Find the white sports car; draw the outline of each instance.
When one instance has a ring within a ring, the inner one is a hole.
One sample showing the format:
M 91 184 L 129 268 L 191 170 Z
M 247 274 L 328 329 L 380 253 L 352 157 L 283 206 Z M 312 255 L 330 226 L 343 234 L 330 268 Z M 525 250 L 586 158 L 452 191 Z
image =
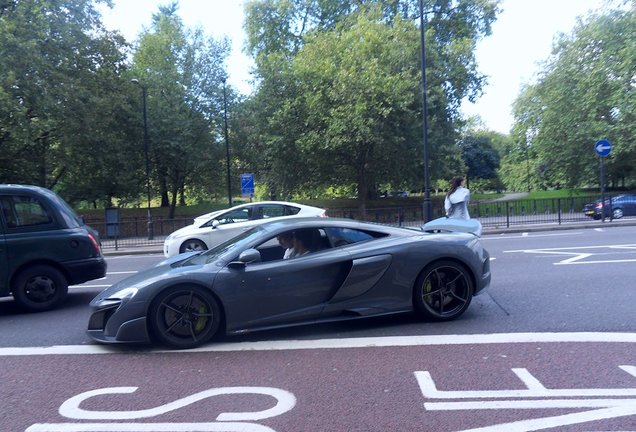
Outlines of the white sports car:
M 164 242 L 164 256 L 169 257 L 186 252 L 207 250 L 261 223 L 287 217 L 326 217 L 326 209 L 314 207 L 296 203 L 277 201 L 263 201 L 239 205 L 234 207 L 209 213 L 195 218 L 193 224 L 180 229 L 169 235 Z

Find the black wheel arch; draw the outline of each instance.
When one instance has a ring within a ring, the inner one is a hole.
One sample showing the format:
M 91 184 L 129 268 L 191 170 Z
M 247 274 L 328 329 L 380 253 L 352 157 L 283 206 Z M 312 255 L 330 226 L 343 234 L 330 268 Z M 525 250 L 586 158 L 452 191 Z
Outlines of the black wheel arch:
M 204 247 L 205 250 L 209 249 L 209 248 L 206 242 L 197 238 L 188 238 L 180 242 L 179 249 L 180 254 L 181 252 L 184 248 L 185 244 L 189 243 L 190 242 L 196 242 L 201 243 Z

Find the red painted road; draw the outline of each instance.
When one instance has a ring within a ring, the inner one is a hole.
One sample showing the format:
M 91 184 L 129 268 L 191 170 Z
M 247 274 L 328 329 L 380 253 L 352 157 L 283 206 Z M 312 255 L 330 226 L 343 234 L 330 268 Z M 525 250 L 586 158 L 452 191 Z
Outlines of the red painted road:
M 636 335 L 628 334 L 626 342 L 544 342 L 480 343 L 449 345 L 426 345 L 307 349 L 278 347 L 274 350 L 232 350 L 232 344 L 226 344 L 228 351 L 194 352 L 122 352 L 103 354 L 57 354 L 25 355 L 0 349 L 2 359 L 0 397 L 0 431 L 223 431 L 287 432 L 340 431 L 482 431 L 636 431 Z M 303 343 L 328 346 L 323 340 Z

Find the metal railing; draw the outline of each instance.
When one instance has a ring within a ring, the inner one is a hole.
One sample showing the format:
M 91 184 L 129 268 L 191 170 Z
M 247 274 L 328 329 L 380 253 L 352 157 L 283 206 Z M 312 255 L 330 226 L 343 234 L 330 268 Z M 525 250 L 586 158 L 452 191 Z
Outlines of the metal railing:
M 570 198 L 538 199 L 525 199 L 510 201 L 483 201 L 470 203 L 469 208 L 470 215 L 481 222 L 483 230 L 538 224 L 559 224 L 591 221 L 592 219 L 583 213 L 584 204 L 596 201 L 596 197 L 574 197 Z M 159 217 L 154 218 L 154 237 L 151 241 L 147 237 L 147 219 L 143 217 L 123 218 L 116 223 L 108 223 L 101 219 L 86 219 L 86 223 L 99 232 L 104 249 L 131 247 L 138 247 L 162 245 L 168 235 L 178 229 L 191 224 L 193 219 L 189 216 L 170 219 Z M 363 211 L 358 208 L 328 209 L 329 217 L 340 217 L 408 227 L 420 227 L 424 222 L 423 206 L 401 206 L 397 207 L 370 208 Z M 443 217 L 443 205 L 437 201 L 433 206 L 433 218 Z

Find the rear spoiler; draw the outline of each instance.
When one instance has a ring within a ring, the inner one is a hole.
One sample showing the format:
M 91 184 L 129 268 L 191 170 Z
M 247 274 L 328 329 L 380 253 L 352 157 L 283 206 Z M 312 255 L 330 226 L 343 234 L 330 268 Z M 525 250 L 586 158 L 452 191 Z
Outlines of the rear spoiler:
M 442 217 L 428 222 L 421 226 L 421 230 L 425 232 L 435 233 L 436 232 L 462 232 L 474 234 L 476 236 L 480 237 L 482 233 L 482 226 L 478 219 L 461 219 Z

